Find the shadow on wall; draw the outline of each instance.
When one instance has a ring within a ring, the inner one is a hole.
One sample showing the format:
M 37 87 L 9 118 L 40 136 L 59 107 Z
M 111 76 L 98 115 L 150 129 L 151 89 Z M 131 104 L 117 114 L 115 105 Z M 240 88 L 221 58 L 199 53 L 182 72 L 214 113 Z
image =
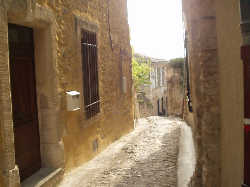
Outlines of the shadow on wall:
M 181 125 L 179 144 L 178 166 L 178 172 L 177 170 L 178 180 L 178 187 L 188 187 L 188 185 L 192 176 L 193 176 L 195 170 L 196 160 L 194 144 L 192 132 L 191 128 L 185 123 L 183 122 Z

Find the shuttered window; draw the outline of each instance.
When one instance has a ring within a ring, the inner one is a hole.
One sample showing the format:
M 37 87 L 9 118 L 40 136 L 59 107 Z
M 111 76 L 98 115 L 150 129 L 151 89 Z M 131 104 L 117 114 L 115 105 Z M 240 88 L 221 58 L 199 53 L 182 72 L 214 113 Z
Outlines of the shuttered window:
M 100 112 L 100 103 L 99 94 L 98 77 L 98 73 L 97 44 L 96 33 L 91 32 L 84 30 L 82 30 L 81 46 L 82 54 L 82 61 L 83 81 L 84 101 L 86 116 L 88 119 L 91 118 Z

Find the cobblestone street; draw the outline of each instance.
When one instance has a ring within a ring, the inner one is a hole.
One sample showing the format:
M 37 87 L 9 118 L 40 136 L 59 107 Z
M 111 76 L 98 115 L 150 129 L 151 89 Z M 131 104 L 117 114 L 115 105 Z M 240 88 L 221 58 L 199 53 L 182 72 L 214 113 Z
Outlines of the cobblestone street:
M 140 119 L 134 131 L 112 144 L 103 152 L 94 159 L 68 174 L 60 186 L 63 187 L 108 187 L 112 186 L 121 187 L 154 187 L 162 186 L 173 187 L 177 187 L 177 166 L 178 146 L 179 142 L 181 121 L 177 119 L 171 118 L 149 117 L 151 118 Z

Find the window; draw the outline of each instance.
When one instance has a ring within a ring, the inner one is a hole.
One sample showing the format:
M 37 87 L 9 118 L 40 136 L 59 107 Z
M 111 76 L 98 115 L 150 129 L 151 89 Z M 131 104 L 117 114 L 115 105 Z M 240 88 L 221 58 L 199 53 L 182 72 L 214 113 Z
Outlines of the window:
M 162 70 L 162 84 L 164 87 L 166 83 L 165 80 L 165 67 L 163 67 Z
M 96 33 L 91 32 L 84 30 L 82 30 L 81 48 L 82 52 L 82 63 L 83 81 L 84 103 L 86 114 L 87 119 L 91 118 L 100 112 L 100 103 L 99 94 L 98 77 L 98 73 L 97 52 L 97 44 Z
M 240 2 L 241 18 L 241 28 L 243 35 L 245 35 L 249 33 L 250 29 L 250 14 L 249 10 L 250 6 L 250 1 L 248 0 L 241 0 Z
M 163 86 L 163 68 L 161 66 L 160 71 L 160 86 Z
M 157 87 L 162 86 L 160 85 L 161 83 L 161 74 L 160 69 L 161 68 L 157 67 Z

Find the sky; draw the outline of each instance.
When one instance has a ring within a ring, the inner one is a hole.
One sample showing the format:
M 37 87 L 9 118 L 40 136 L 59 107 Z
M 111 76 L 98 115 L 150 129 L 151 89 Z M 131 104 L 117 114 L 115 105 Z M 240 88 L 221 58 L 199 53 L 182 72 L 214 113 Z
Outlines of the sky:
M 173 58 L 182 57 L 184 56 L 183 40 L 183 36 L 182 9 L 181 0 L 128 0 L 128 18 L 130 30 L 131 44 L 135 52 L 152 57 L 164 59 L 168 60 Z

